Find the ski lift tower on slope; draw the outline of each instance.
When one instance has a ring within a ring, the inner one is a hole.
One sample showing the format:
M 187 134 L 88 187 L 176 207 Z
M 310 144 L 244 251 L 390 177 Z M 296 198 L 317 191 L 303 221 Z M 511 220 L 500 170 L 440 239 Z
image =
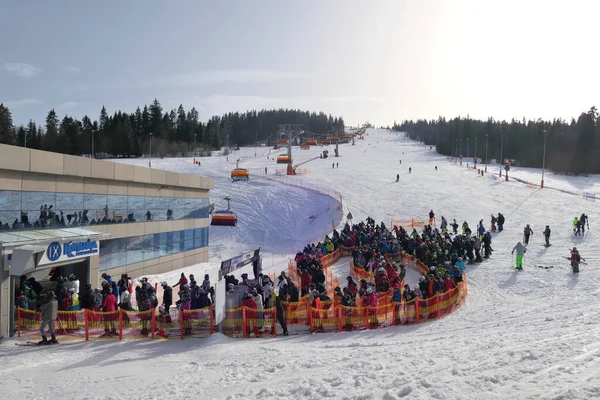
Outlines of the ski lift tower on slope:
M 293 140 L 303 133 L 302 129 L 302 124 L 278 124 L 279 131 L 278 133 L 281 138 L 286 135 L 288 136 L 287 151 L 287 156 L 278 156 L 278 163 L 287 163 L 287 175 L 295 175 L 292 163 L 293 162 L 292 155 L 292 144 Z

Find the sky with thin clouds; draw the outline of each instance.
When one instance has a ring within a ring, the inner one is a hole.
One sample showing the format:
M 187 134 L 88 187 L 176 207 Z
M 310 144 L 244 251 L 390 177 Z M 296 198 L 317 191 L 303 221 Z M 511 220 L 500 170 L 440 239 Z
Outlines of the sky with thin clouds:
M 266 108 L 297 108 L 341 115 L 350 125 L 370 121 L 381 126 L 405 119 L 465 116 L 500 119 L 574 117 L 594 104 L 600 108 L 600 53 L 598 49 L 600 1 L 474 0 L 326 0 L 287 1 L 265 0 L 180 1 L 142 0 L 92 2 L 67 0 L 36 2 L 3 0 L 0 37 L 7 38 L 0 47 L 0 101 L 10 108 L 15 123 L 42 122 L 49 109 L 78 118 L 86 114 L 96 120 L 103 104 L 110 113 L 118 110 L 133 112 L 138 105 L 149 104 L 156 96 L 166 109 L 196 106 L 203 121 L 215 114 Z

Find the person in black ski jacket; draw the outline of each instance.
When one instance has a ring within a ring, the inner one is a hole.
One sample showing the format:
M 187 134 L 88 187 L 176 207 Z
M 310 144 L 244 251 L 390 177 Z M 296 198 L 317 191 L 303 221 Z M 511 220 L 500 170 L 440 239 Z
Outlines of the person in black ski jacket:
M 80 298 L 80 305 L 82 309 L 92 309 L 94 308 L 95 296 L 94 292 L 92 288 L 91 284 L 87 284 L 84 286 L 84 290 Z
M 168 282 L 162 282 L 161 285 L 164 291 L 163 294 L 163 304 L 165 308 L 165 312 L 169 314 L 169 309 L 172 304 L 172 288 L 166 283 Z
M 529 244 L 529 239 L 532 234 L 533 234 L 533 230 L 531 228 L 529 224 L 528 223 L 524 229 L 524 244 L 527 245 Z
M 497 224 L 498 222 L 498 232 L 502 232 L 503 230 L 503 226 L 505 222 L 505 218 L 502 213 L 498 213 Z
M 550 245 L 549 241 L 551 233 L 551 230 L 549 226 L 550 225 L 546 225 L 544 232 L 543 232 L 545 240 L 545 247 L 549 247 Z

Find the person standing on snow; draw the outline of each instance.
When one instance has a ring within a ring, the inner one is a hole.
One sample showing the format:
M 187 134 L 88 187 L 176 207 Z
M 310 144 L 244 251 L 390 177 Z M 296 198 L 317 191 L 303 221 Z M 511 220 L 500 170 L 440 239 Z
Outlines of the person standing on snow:
M 453 223 L 451 225 L 453 229 L 453 233 L 456 234 L 458 233 L 458 222 L 457 224 L 456 219 L 453 219 Z
M 58 344 L 58 343 L 55 337 L 54 322 L 57 318 L 58 302 L 55 295 L 53 291 L 49 291 L 47 295 L 49 299 L 47 303 L 43 304 L 40 308 L 41 316 L 42 321 L 40 327 L 40 332 L 42 336 L 42 340 L 37 343 L 41 345 L 50 344 Z M 46 325 L 49 329 L 51 334 L 51 339 L 52 340 L 48 341 L 46 336 L 45 329 Z
M 528 223 L 524 229 L 524 244 L 527 245 L 529 244 L 529 239 L 532 234 L 533 234 L 533 230 L 531 228 L 529 224 Z
M 518 242 L 513 249 L 511 253 L 512 254 L 514 254 L 515 250 L 517 252 L 516 259 L 516 269 L 521 271 L 523 270 L 522 266 L 523 260 L 524 255 L 527 250 L 527 248 L 520 242 Z
M 396 177 L 396 182 L 399 182 L 399 174 L 397 174 Z
M 583 259 L 585 261 L 580 255 L 576 247 L 573 247 L 570 257 L 566 259 L 571 260 L 571 265 L 573 273 L 579 273 L 579 265 Z
M 580 235 L 581 225 L 581 224 L 578 218 L 576 216 L 573 221 L 573 231 L 576 236 L 579 235 Z
M 409 175 L 412 171 L 412 169 L 410 166 L 409 169 Z
M 581 226 L 581 231 L 585 236 L 586 222 L 589 231 L 589 225 L 588 216 L 584 213 L 583 212 L 579 219 Z
M 491 218 L 491 230 L 494 232 L 496 232 L 497 228 L 496 229 L 497 218 L 492 213 Z
M 429 216 L 429 224 L 430 226 L 434 226 L 435 220 L 435 214 L 432 209 L 431 211 L 430 209 Z
M 498 225 L 498 232 L 502 232 L 503 230 L 503 226 L 505 222 L 505 218 L 502 213 L 498 213 L 497 221 Z
M 549 225 L 546 225 L 545 229 L 543 233 L 545 240 L 545 247 L 549 247 L 550 245 L 549 241 L 551 233 L 551 228 L 550 230 Z

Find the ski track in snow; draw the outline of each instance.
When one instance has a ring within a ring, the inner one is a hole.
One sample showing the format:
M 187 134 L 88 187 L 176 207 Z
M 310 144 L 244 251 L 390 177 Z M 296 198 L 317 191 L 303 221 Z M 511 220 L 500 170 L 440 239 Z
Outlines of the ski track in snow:
M 440 218 L 467 220 L 473 228 L 481 218 L 488 227 L 490 214 L 501 212 L 506 216 L 505 232 L 494 235 L 492 259 L 467 268 L 469 294 L 465 303 L 454 313 L 442 319 L 418 325 L 371 331 L 290 336 L 273 339 L 230 339 L 218 333 L 207 339 L 176 341 L 97 341 L 65 347 L 22 348 L 5 339 L 0 346 L 0 371 L 6 398 L 54 399 L 57 393 L 69 399 L 152 399 L 197 397 L 204 399 L 506 399 L 587 399 L 600 397 L 600 271 L 597 267 L 600 251 L 594 228 L 600 216 L 596 203 L 553 190 L 532 189 L 520 183 L 481 177 L 399 134 L 370 129 L 366 140 L 356 140 L 356 146 L 340 145 L 339 169 L 331 169 L 332 158 L 307 163 L 308 175 L 295 178 L 340 190 L 344 199 L 344 214 L 351 210 L 356 222 L 370 216 L 389 225 L 390 218 L 425 220 L 430 209 Z M 183 269 L 187 272 L 215 271 L 220 260 L 260 246 L 266 254 L 264 269 L 285 269 L 287 258 L 331 230 L 330 197 L 251 176 L 250 182 L 231 184 L 228 177 L 239 156 L 243 168 L 275 170 L 275 163 L 259 155 L 270 150 L 262 147 L 254 159 L 254 149 L 243 149 L 225 157 L 201 158 L 202 168 L 192 164 L 191 159 L 152 160 L 156 168 L 216 177 L 210 200 L 222 209 L 221 197 L 232 196 L 232 208 L 241 220 L 237 228 L 210 227 L 210 263 Z M 575 178 L 546 174 L 546 185 L 581 191 L 595 191 L 599 177 Z M 522 237 L 522 228 L 529 222 L 535 232 L 525 256 L 523 273 L 513 270 L 511 249 Z M 571 236 L 571 220 L 583 212 L 589 214 L 592 230 L 581 238 Z M 572 276 L 566 257 L 571 246 L 577 246 L 589 265 L 582 265 L 580 276 Z M 295 163 L 316 156 L 321 147 L 302 152 L 294 148 Z M 347 258 L 332 267 L 344 285 L 348 269 Z M 551 225 L 553 246 L 545 249 L 541 232 L 546 224 Z M 537 170 L 518 169 L 514 174 L 535 182 Z M 155 278 L 177 279 L 178 270 Z M 143 166 L 146 160 L 123 160 Z M 554 265 L 552 269 L 539 269 L 533 265 Z M 409 283 L 418 276 L 410 272 Z M 307 217 L 318 215 L 312 223 Z

